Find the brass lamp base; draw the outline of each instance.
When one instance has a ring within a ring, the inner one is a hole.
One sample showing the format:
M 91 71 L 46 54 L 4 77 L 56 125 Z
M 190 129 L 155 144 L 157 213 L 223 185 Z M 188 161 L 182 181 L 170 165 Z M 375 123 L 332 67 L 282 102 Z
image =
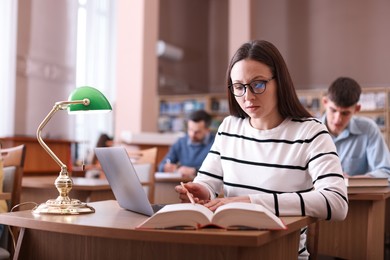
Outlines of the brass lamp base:
M 62 197 L 60 197 L 56 199 L 49 200 L 45 203 L 43 203 L 33 209 L 32 212 L 36 214 L 42 214 L 73 215 L 93 213 L 96 212 L 94 208 L 76 199 L 70 199 L 68 198 L 64 200 Z

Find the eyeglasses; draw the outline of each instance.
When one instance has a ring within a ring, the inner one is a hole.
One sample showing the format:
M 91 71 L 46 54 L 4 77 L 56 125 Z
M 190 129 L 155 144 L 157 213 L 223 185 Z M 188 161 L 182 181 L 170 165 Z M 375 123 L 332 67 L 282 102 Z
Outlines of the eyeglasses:
M 266 84 L 270 81 L 276 77 L 274 76 L 268 80 L 255 80 L 249 83 L 245 84 L 239 83 L 235 83 L 231 85 L 228 87 L 233 95 L 237 97 L 239 97 L 243 96 L 246 92 L 247 88 L 249 87 L 252 93 L 255 94 L 262 94 L 266 89 Z

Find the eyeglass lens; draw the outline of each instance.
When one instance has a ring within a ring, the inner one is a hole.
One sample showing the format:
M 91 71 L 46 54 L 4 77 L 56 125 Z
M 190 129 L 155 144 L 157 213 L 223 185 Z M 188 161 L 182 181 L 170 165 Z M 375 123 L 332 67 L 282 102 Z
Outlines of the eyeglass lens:
M 254 81 L 252 82 L 247 84 L 235 83 L 231 86 L 231 90 L 233 94 L 237 96 L 240 96 L 244 95 L 249 85 L 249 88 L 250 86 L 252 92 L 258 94 L 260 94 L 264 92 L 266 87 L 266 81 Z

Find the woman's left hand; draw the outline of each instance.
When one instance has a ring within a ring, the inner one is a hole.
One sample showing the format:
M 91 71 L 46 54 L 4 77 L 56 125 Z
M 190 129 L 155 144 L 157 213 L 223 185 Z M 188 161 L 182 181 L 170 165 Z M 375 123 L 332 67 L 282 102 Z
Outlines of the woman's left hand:
M 249 197 L 247 196 L 242 196 L 238 197 L 232 197 L 222 198 L 218 198 L 211 200 L 204 204 L 204 205 L 212 211 L 214 211 L 219 207 L 226 204 L 234 202 L 244 202 L 251 203 Z

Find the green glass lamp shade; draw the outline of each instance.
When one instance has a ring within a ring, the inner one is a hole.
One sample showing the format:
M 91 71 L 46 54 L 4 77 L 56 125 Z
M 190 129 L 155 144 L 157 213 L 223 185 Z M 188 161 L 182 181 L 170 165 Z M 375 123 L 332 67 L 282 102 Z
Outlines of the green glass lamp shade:
M 94 111 L 98 112 L 111 111 L 112 107 L 106 97 L 98 90 L 92 87 L 86 86 L 82 86 L 84 87 L 79 87 L 73 90 L 69 96 L 68 101 L 78 101 L 87 99 L 91 102 L 87 105 L 83 104 L 70 104 L 68 107 L 68 113 L 81 112 L 90 112 Z

